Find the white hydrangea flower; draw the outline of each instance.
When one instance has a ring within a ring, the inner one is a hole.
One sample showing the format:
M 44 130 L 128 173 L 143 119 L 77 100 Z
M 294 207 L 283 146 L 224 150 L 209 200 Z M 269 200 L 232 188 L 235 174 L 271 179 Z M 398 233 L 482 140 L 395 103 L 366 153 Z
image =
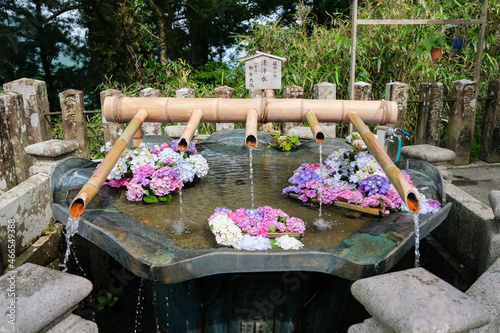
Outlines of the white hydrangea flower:
M 145 148 L 143 148 L 139 149 L 131 150 L 134 154 L 129 164 L 132 171 L 141 166 L 149 164 L 150 165 L 154 166 L 156 162 L 158 157 L 154 154 L 150 153 L 149 149 Z
M 127 168 L 126 159 L 122 157 L 120 157 L 108 176 L 107 179 L 117 179 L 115 180 L 121 179 L 128 170 Z
M 240 228 L 234 224 L 234 223 L 227 215 L 223 214 L 219 214 L 210 220 L 209 224 L 211 227 L 212 233 L 215 235 L 216 241 L 219 245 L 228 246 L 236 246 L 239 242 L 243 236 Z
M 305 245 L 302 243 L 297 239 L 288 235 L 284 235 L 277 238 L 276 239 L 276 245 L 281 248 L 285 250 L 298 250 L 300 249 Z
M 173 149 L 169 148 L 165 148 L 163 151 L 162 150 L 158 156 L 161 161 L 167 157 L 171 158 L 174 162 L 177 162 L 181 157 L 180 158 L 180 153 L 174 151 Z
M 192 155 L 186 160 L 194 164 L 194 169 L 197 177 L 201 178 L 205 177 L 208 173 L 209 169 L 209 166 L 206 160 L 202 155 L 196 154 L 197 155 Z
M 271 243 L 270 239 L 266 237 L 261 235 L 259 236 L 253 236 L 248 234 L 244 234 L 240 241 L 235 246 L 235 248 L 239 250 L 258 251 L 272 249 Z

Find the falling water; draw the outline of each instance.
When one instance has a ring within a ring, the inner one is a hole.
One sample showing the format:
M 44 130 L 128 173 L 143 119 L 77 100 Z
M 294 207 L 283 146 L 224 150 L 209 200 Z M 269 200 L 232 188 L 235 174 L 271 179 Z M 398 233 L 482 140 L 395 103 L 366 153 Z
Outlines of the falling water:
M 156 313 L 157 310 L 157 300 L 156 289 L 153 282 L 153 307 L 155 310 Z M 155 320 L 156 328 L 156 333 L 161 333 L 159 325 L 158 315 L 159 314 L 155 313 Z
M 322 186 L 320 186 L 319 195 L 319 218 L 321 221 L 322 213 L 322 196 L 324 187 Z M 319 168 L 321 180 L 323 180 L 322 167 L 322 145 L 320 142 L 319 147 L 319 151 L 320 163 Z
M 140 285 L 138 292 L 138 296 L 136 308 L 136 312 L 134 322 L 134 333 L 140 332 L 140 327 L 142 316 L 143 304 L 142 306 L 144 299 L 143 291 L 144 287 L 144 283 L 145 279 L 141 278 Z
M 249 149 L 249 160 L 250 174 L 249 176 L 251 185 L 250 189 L 251 193 L 251 208 L 254 209 L 254 191 L 253 172 L 253 160 L 252 149 Z
M 420 238 L 419 233 L 419 217 L 418 213 L 414 213 L 413 216 L 413 218 L 415 226 L 415 267 L 419 267 L 420 265 L 419 261 L 420 261 L 419 242 Z
M 169 319 L 169 300 L 168 295 L 165 299 L 166 303 L 166 310 L 167 308 L 166 315 L 166 322 L 167 332 L 170 332 L 169 321 L 170 317 Z
M 183 211 L 182 198 L 182 186 L 179 191 L 179 198 L 180 220 L 182 224 Z M 182 179 L 182 162 L 184 157 L 184 151 L 180 152 L 179 174 L 181 181 Z
M 66 250 L 64 260 L 62 264 L 60 264 L 60 268 L 61 267 L 63 272 L 67 272 L 67 262 L 69 258 L 71 251 L 71 238 L 77 233 L 80 219 L 80 217 L 74 217 L 76 218 L 69 217 L 66 226 L 66 232 L 65 236 L 66 242 Z

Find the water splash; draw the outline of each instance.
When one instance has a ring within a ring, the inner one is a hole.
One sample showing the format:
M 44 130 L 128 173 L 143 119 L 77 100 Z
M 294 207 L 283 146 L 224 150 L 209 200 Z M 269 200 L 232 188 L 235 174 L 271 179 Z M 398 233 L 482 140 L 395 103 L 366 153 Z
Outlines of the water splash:
M 249 164 L 250 172 L 249 176 L 251 185 L 250 189 L 251 195 L 251 208 L 254 209 L 254 190 L 253 171 L 253 158 L 252 149 L 249 149 Z
M 140 326 L 142 318 L 143 305 L 144 297 L 143 293 L 145 280 L 141 278 L 140 284 L 138 292 L 138 296 L 136 308 L 136 312 L 134 320 L 134 333 L 140 332 Z
M 66 232 L 65 236 L 66 242 L 66 249 L 65 256 L 63 262 L 60 266 L 61 267 L 63 272 L 66 272 L 68 268 L 67 265 L 68 260 L 71 253 L 71 238 L 77 233 L 79 225 L 80 217 L 69 217 L 66 226 Z
M 416 214 L 413 214 L 413 219 L 415 226 L 415 267 L 419 267 L 420 265 L 420 259 L 419 244 L 420 240 L 419 229 L 419 217 L 418 213 L 414 213 Z

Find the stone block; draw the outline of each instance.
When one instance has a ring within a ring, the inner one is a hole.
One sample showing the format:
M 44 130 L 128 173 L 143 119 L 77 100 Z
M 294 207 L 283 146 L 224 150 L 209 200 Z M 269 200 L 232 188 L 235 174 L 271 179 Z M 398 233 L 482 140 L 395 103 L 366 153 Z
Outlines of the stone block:
M 483 120 L 483 127 L 481 131 L 481 136 L 480 153 L 479 158 L 490 163 L 496 163 L 500 162 L 500 79 L 489 81 L 488 88 L 488 97 L 492 99 L 485 102 L 486 103 Z
M 77 141 L 71 140 L 60 140 L 54 139 L 30 145 L 25 148 L 25 152 L 35 157 L 40 160 L 48 159 L 52 160 L 56 160 L 67 156 L 71 154 L 79 149 L 79 145 Z
M 98 333 L 98 328 L 96 323 L 88 320 L 85 320 L 80 317 L 76 315 L 71 314 L 66 317 L 60 322 L 53 327 L 47 330 L 46 333 L 66 333 L 70 332 L 87 333 Z
M 214 91 L 215 98 L 225 98 L 223 99 L 233 98 L 234 94 L 234 89 L 230 87 L 226 86 L 223 86 L 216 88 Z
M 75 140 L 79 145 L 78 149 L 75 153 L 75 156 L 90 159 L 86 119 L 83 112 L 85 111 L 84 100 L 84 95 L 83 91 L 70 89 L 59 93 L 60 103 L 62 114 L 64 136 L 64 140 Z
M 7 273 L 0 277 L 0 304 L 10 305 L 14 303 L 15 319 L 15 332 L 42 332 L 48 327 L 52 327 L 71 313 L 76 307 L 92 290 L 92 283 L 84 278 L 39 266 L 27 263 L 13 271 Z M 5 315 L 0 316 L 0 332 L 11 332 L 13 327 L 9 322 L 7 305 L 4 310 Z M 15 298 L 10 297 L 8 291 L 14 284 Z
M 380 322 L 396 332 L 463 332 L 486 325 L 490 320 L 489 315 L 485 306 L 422 268 L 415 268 L 406 270 L 372 277 L 355 281 L 351 287 L 351 291 L 354 297 L 363 304 L 369 313 Z
M 8 228 L 13 228 L 15 237 L 15 253 L 17 257 L 32 244 L 49 224 L 52 217 L 52 212 L 49 205 L 52 201 L 52 195 L 49 185 L 49 175 L 45 174 L 37 174 L 15 187 L 0 196 L 0 239 L 7 240 Z M 8 262 L 7 249 L 7 242 L 0 242 L 0 251 L 4 265 Z
M 336 98 L 336 84 L 331 83 L 327 82 L 320 82 L 322 83 L 315 84 L 313 89 L 314 93 L 314 99 L 335 100 Z
M 496 190 L 491 190 L 488 196 L 488 197 L 490 204 L 491 205 L 495 220 L 499 222 L 500 222 L 500 191 Z
M 361 323 L 354 325 L 350 326 L 347 332 L 348 333 L 394 333 L 392 330 L 388 329 L 375 319 L 373 318 L 368 318 Z
M 451 150 L 427 144 L 417 145 L 405 146 L 401 148 L 401 154 L 408 158 L 422 160 L 432 164 L 442 163 L 446 162 L 451 161 L 455 158 L 455 152 Z
M 103 125 L 103 133 L 105 142 L 110 142 L 114 144 L 116 140 L 120 137 L 123 132 L 124 126 L 123 124 L 119 123 L 108 122 L 104 117 L 102 117 Z M 122 91 L 115 89 L 108 89 L 100 92 L 101 110 L 104 103 L 105 98 L 118 95 L 122 95 Z
M 500 314 L 500 259 L 497 259 L 493 265 L 477 279 L 475 283 L 466 291 L 466 294 L 486 306 L 489 317 L 492 323 Z
M 353 99 L 356 100 L 371 100 L 372 87 L 371 84 L 364 82 L 355 82 L 354 84 L 354 88 Z
M 194 89 L 190 88 L 181 88 L 176 91 L 176 98 L 193 98 L 195 97 L 195 93 Z
M 186 126 L 184 125 L 174 125 L 172 126 L 166 126 L 165 129 L 164 127 L 166 136 L 173 138 L 180 138 Z M 197 129 L 193 135 L 193 137 L 198 135 L 198 131 Z

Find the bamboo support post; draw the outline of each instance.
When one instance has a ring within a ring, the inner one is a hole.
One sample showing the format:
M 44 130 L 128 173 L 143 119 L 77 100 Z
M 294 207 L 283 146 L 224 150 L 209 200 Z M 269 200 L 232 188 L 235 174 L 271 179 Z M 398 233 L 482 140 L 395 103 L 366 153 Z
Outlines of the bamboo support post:
M 84 185 L 71 204 L 69 211 L 69 216 L 75 218 L 81 215 L 89 203 L 96 194 L 111 171 L 119 158 L 130 142 L 141 125 L 148 116 L 148 110 L 144 109 L 139 109 L 122 134 L 117 140 L 102 162 L 90 178 L 88 182 Z
M 311 130 L 315 140 L 320 144 L 324 142 L 325 138 L 324 132 L 323 131 L 318 121 L 316 116 L 313 111 L 309 110 L 307 111 L 306 112 L 306 118 Z
M 245 142 L 245 143 L 249 149 L 254 149 L 257 145 L 258 141 L 257 140 L 257 123 L 258 114 L 256 110 L 252 109 L 248 111 L 246 118 Z
M 419 211 L 420 203 L 416 193 L 406 179 L 387 154 L 377 140 L 374 135 L 356 113 L 352 111 L 347 112 L 347 117 L 351 122 L 355 129 L 361 136 L 370 151 L 379 163 L 389 179 L 396 189 L 404 202 L 407 205 L 411 212 L 416 213 Z
M 179 151 L 185 151 L 189 146 L 195 132 L 201 119 L 202 115 L 202 110 L 200 109 L 195 109 L 192 113 L 186 126 L 181 136 L 178 141 L 178 147 Z

